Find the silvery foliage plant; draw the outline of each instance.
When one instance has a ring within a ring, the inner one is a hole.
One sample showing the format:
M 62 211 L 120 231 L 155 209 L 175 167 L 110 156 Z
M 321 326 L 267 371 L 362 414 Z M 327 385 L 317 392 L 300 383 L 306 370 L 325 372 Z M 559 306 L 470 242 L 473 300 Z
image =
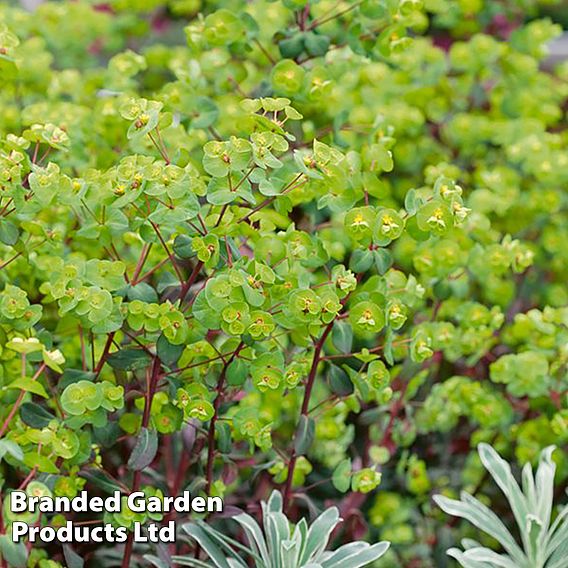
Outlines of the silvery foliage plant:
M 246 535 L 248 542 L 246 546 L 230 538 L 203 522 L 191 523 L 183 526 L 184 531 L 199 544 L 209 557 L 208 563 L 188 556 L 177 556 L 172 559 L 175 564 L 200 568 L 208 567 L 225 568 L 248 568 L 250 560 L 256 568 L 357 568 L 366 566 L 381 557 L 388 550 L 390 542 L 380 542 L 373 545 L 360 541 L 348 543 L 333 551 L 326 550 L 332 532 L 341 521 L 338 510 L 335 506 L 326 510 L 309 526 L 305 519 L 300 520 L 293 528 L 282 509 L 282 495 L 274 490 L 267 503 L 262 502 L 263 528 L 248 514 L 240 514 L 234 518 L 240 524 Z
M 466 492 L 462 492 L 460 501 L 438 495 L 434 498 L 439 507 L 448 514 L 465 519 L 499 542 L 506 553 L 496 552 L 471 539 L 462 539 L 464 551 L 454 548 L 448 549 L 448 555 L 455 558 L 464 568 L 566 568 L 568 564 L 568 507 L 564 507 L 553 521 L 554 478 L 556 467 L 551 457 L 556 447 L 551 446 L 543 450 L 540 456 L 538 468 L 535 476 L 529 463 L 523 467 L 521 487 L 516 481 L 509 465 L 490 445 L 480 443 L 478 450 L 482 462 L 508 500 L 520 534 L 520 544 L 512 535 L 498 516 L 480 501 Z

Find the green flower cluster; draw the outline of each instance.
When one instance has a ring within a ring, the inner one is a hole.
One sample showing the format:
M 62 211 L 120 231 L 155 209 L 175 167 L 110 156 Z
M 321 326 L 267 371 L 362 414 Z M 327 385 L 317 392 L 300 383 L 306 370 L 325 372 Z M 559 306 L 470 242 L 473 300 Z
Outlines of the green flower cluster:
M 426 432 L 438 431 L 443 432 L 448 432 L 457 426 L 459 420 L 465 417 L 487 429 L 510 424 L 513 418 L 512 408 L 504 396 L 495 392 L 488 386 L 465 377 L 455 376 L 440 384 L 434 386 L 425 401 L 417 416 L 417 425 L 420 430 Z
M 526 351 L 521 353 L 504 355 L 490 365 L 490 374 L 491 380 L 497 383 L 503 383 L 507 385 L 507 390 L 512 394 L 518 397 L 529 395 L 535 397 L 546 395 L 550 391 L 549 365 L 544 353 Z
M 135 523 L 139 523 L 143 525 L 148 522 L 154 522 L 163 520 L 163 513 L 149 511 L 139 512 L 132 511 L 128 506 L 127 497 L 125 496 L 121 498 L 120 512 L 105 513 L 103 518 L 104 522 L 109 524 L 116 528 L 121 527 L 125 527 L 129 529 L 133 528 Z M 152 498 L 156 498 L 163 499 L 164 496 L 162 490 L 149 486 L 145 486 L 140 489 L 144 494 L 145 499 Z
M 60 398 L 61 405 L 65 413 L 77 418 L 71 421 L 72 424 L 81 424 L 90 422 L 97 426 L 104 426 L 107 419 L 107 412 L 113 412 L 123 407 L 124 403 L 124 390 L 122 386 L 117 386 L 108 381 L 96 383 L 86 380 L 79 380 L 68 385 L 63 391 Z
M 42 305 L 31 305 L 25 291 L 11 284 L 7 284 L 2 294 L 0 301 L 0 323 L 9 325 L 15 331 L 21 332 L 31 328 L 41 319 L 42 313 Z
M 46 258 L 42 267 L 45 271 L 49 271 L 52 277 L 41 285 L 40 291 L 47 296 L 47 300 L 56 301 L 59 307 L 59 315 L 64 316 L 69 313 L 79 318 L 82 324 L 87 329 L 91 328 L 95 332 L 113 331 L 119 328 L 122 323 L 122 316 L 120 312 L 121 298 L 112 295 L 113 291 L 121 288 L 124 284 L 124 276 L 125 267 L 122 262 L 92 259 L 86 262 L 82 259 L 65 264 L 61 258 Z
M 189 328 L 183 313 L 174 305 L 168 302 L 161 304 L 144 302 L 140 300 L 134 300 L 126 305 L 126 320 L 128 324 L 133 330 L 138 331 L 143 330 L 149 333 L 153 333 L 161 331 L 171 345 L 181 345 L 187 340 L 189 332 Z

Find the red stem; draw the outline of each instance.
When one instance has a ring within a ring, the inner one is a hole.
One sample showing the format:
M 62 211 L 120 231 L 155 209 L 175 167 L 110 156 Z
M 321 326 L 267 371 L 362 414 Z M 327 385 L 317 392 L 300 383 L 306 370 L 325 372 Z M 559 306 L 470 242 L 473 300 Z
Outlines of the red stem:
M 21 390 L 19 395 L 11 410 L 0 429 L 0 438 L 2 438 L 6 432 L 8 428 L 11 421 L 15 415 L 19 408 L 27 391 Z M 46 368 L 46 364 L 42 363 L 35 374 L 32 378 L 32 381 L 36 380 Z
M 306 183 L 307 179 L 296 185 L 292 185 L 304 175 L 301 173 L 296 176 L 288 185 L 284 187 L 280 194 L 273 196 L 267 198 L 249 212 L 243 217 L 238 220 L 238 223 L 245 222 L 249 222 L 250 217 L 265 207 L 271 204 L 278 197 L 285 194 L 294 189 Z
M 108 357 L 109 352 L 115 336 L 115 332 L 110 332 L 107 337 L 107 340 L 104 347 L 103 352 L 94 370 L 95 376 L 97 379 Z
M 227 368 L 238 355 L 245 345 L 242 341 L 224 365 L 219 378 L 216 390 L 217 390 L 217 396 L 214 402 L 214 413 L 209 425 L 208 438 L 208 450 L 206 470 L 206 491 L 207 495 L 210 495 L 212 483 L 213 483 L 213 471 L 215 452 L 215 427 L 218 419 L 219 411 L 223 398 L 223 392 Z
M 181 274 L 174 257 L 162 236 L 158 226 L 154 222 L 150 221 L 151 225 L 155 232 L 170 261 L 172 267 L 176 273 L 180 282 L 183 282 L 183 275 Z
M 303 401 L 301 409 L 301 416 L 309 416 L 309 404 L 311 395 L 317 372 L 317 368 L 320 362 L 320 358 L 323 347 L 326 340 L 333 327 L 335 320 L 333 320 L 325 328 L 315 347 L 314 354 L 311 367 L 305 389 Z M 292 450 L 288 467 L 288 474 L 284 490 L 283 503 L 283 510 L 286 511 L 288 507 L 291 495 L 293 476 L 298 456 L 294 447 Z
M 145 396 L 145 403 L 141 425 L 142 428 L 147 428 L 150 420 L 150 413 L 153 400 L 156 391 L 160 373 L 161 365 L 158 357 L 154 357 L 151 369 L 149 380 L 147 380 L 147 390 Z M 125 547 L 124 555 L 121 568 L 129 568 L 133 547 L 133 542 L 134 532 L 129 532 L 127 541 Z M 136 470 L 133 475 L 132 492 L 138 491 L 140 487 L 141 477 L 141 470 Z
M 203 261 L 198 261 L 188 279 L 183 285 L 180 290 L 179 296 L 178 297 L 182 304 L 183 303 L 188 292 L 191 287 L 194 283 L 198 276 L 203 266 Z
M 131 282 L 132 286 L 137 285 L 137 280 L 146 261 L 152 244 L 145 243 L 143 247 L 139 258 L 132 277 Z

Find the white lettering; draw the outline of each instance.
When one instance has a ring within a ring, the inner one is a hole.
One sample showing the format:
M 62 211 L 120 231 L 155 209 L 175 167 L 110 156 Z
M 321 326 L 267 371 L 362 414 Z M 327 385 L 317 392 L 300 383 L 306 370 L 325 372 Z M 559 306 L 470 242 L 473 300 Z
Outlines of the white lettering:
M 28 533 L 29 527 L 26 523 L 20 521 L 16 521 L 12 523 L 12 542 L 16 543 L 20 542 L 20 537 L 24 536 Z
M 27 510 L 27 494 L 23 491 L 14 491 L 10 493 L 10 508 L 11 512 L 15 513 L 19 513 L 23 512 Z
M 138 492 L 134 492 L 129 495 L 127 499 L 128 508 L 132 511 L 136 513 L 141 513 L 146 511 L 145 494 L 139 490 Z

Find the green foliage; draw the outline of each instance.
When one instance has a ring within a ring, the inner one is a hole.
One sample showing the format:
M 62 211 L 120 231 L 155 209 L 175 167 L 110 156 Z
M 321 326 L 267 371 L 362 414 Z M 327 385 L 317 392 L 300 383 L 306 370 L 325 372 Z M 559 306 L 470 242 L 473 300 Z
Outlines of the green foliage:
M 74 496 L 80 491 L 142 491 L 165 498 L 186 489 L 193 495 L 216 495 L 243 509 L 278 488 L 282 494 L 280 523 L 287 540 L 308 524 L 288 525 L 307 512 L 327 510 L 335 502 L 346 522 L 333 547 L 363 538 L 368 542 L 391 541 L 394 546 L 376 563 L 379 567 L 444 565 L 446 545 L 468 535 L 460 525 L 448 527 L 429 497 L 458 485 L 472 492 L 485 481 L 472 448 L 489 441 L 512 461 L 536 463 L 542 450 L 553 444 L 560 487 L 568 477 L 568 292 L 568 206 L 567 63 L 546 63 L 547 43 L 561 32 L 560 26 L 538 15 L 553 1 L 433 0 L 222 0 L 112 0 L 106 4 L 46 2 L 30 13 L 9 1 L 0 7 L 0 489 L 45 487 L 55 496 Z M 181 541 L 169 550 L 138 546 L 125 548 L 35 546 L 14 547 L 0 534 L 0 554 L 9 564 L 47 567 L 88 561 L 106 565 L 135 565 L 145 552 L 162 559 L 189 551 Z M 125 509 L 105 520 L 129 528 L 150 518 Z M 223 548 L 208 523 L 191 528 Z M 64 519 L 43 515 L 32 522 L 55 526 Z M 238 527 L 225 530 L 239 543 Z M 4 512 L 3 531 L 14 521 Z

